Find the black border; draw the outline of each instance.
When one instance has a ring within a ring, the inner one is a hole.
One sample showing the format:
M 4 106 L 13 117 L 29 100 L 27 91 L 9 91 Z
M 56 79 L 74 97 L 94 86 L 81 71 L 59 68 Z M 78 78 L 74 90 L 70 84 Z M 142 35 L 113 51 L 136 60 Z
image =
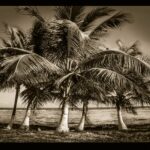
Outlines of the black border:
M 0 6 L 16 6 L 23 5 L 23 6 L 27 5 L 42 6 L 67 5 L 82 5 L 93 6 L 97 5 L 106 6 L 150 6 L 150 1 L 148 0 L 23 0 L 0 0 Z M 121 150 L 122 149 L 127 149 L 128 145 L 131 149 L 133 145 L 134 146 L 133 149 L 136 149 L 135 145 L 137 145 L 137 147 L 146 149 L 147 148 L 149 149 L 150 146 L 149 145 L 150 143 L 118 143 L 120 144 L 112 143 L 76 143 L 78 144 L 70 143 L 65 144 L 59 143 L 20 143 L 0 143 L 0 149 L 12 148 L 14 146 L 18 146 L 20 150 L 29 147 L 27 148 L 35 149 L 39 148 L 40 149 L 56 149 L 58 148 L 63 149 L 63 145 L 65 150 L 66 149 L 68 148 L 71 149 L 76 149 L 76 145 L 77 146 L 83 149 L 87 149 L 87 148 L 95 150 L 93 146 L 97 146 L 98 149 L 105 149 L 110 148 L 108 149 L 113 149 L 113 145 L 115 150 L 119 145 Z M 42 146 L 46 146 L 46 148 L 44 147 Z
M 150 5 L 150 1 L 148 0 L 1 0 L 0 3 L 1 6 L 5 6 L 24 5 L 22 6 L 29 5 L 33 5 L 37 6 L 39 5 L 43 6 L 50 5 L 86 5 L 93 6 L 97 5 L 108 6 L 146 6 Z

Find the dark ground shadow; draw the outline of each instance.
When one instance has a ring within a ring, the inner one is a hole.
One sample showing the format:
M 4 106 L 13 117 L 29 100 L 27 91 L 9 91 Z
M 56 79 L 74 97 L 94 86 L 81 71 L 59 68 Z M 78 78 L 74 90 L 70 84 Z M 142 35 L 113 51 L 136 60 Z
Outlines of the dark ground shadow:
M 101 125 L 86 125 L 85 127 L 85 131 L 114 131 L 118 130 L 118 126 L 115 124 L 105 124 Z M 128 130 L 123 132 L 145 132 L 150 131 L 150 124 L 137 124 L 135 125 L 126 125 L 128 126 Z M 50 126 L 44 125 L 30 125 L 30 130 L 32 130 L 37 131 L 38 129 L 45 130 L 56 130 L 57 126 L 51 125 Z M 0 123 L 0 129 L 4 129 L 7 125 L 6 123 Z M 13 127 L 13 129 L 18 129 L 20 128 L 20 124 L 14 124 Z M 74 126 L 72 127 L 71 125 L 70 130 L 73 130 L 73 132 L 76 128 L 76 126 Z

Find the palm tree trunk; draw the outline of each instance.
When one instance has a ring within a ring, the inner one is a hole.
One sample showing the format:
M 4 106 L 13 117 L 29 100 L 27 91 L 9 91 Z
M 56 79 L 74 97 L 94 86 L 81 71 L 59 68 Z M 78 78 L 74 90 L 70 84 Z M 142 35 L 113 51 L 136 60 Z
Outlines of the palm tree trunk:
M 87 103 L 84 102 L 83 105 L 82 116 L 79 124 L 77 128 L 77 131 L 83 131 L 84 129 L 86 116 L 87 114 Z
M 66 89 L 64 91 L 64 96 L 63 94 L 64 100 L 62 110 L 62 112 L 59 125 L 57 129 L 56 128 L 57 132 L 62 133 L 64 133 L 69 132 L 68 121 L 69 115 L 68 117 L 69 113 L 69 104 L 68 100 L 69 96 L 68 98 L 69 94 L 71 85 L 71 82 L 68 78 Z M 68 50 L 66 61 L 66 70 L 71 71 L 72 67 L 72 61 L 70 61 L 69 56 L 70 56 L 71 44 L 71 31 L 68 27 L 68 32 L 67 39 L 68 43 L 67 44 L 67 50 Z
M 118 129 L 121 130 L 127 130 L 127 127 L 123 120 L 121 111 L 121 107 L 119 106 L 117 106 L 117 110 L 118 124 Z
M 25 129 L 27 132 L 29 130 L 30 124 L 30 113 L 31 115 L 30 104 L 32 103 L 28 103 L 28 105 L 26 111 L 25 116 L 20 128 L 23 129 Z
M 69 132 L 68 121 L 68 119 L 69 115 L 68 117 L 69 111 L 69 104 L 67 100 L 68 99 L 65 99 L 63 104 L 62 111 L 62 112 L 59 125 L 57 129 L 57 132 L 62 133 L 64 133 Z
M 18 99 L 19 94 L 20 90 L 20 86 L 18 83 L 16 86 L 16 91 L 14 104 L 13 111 L 11 117 L 11 119 L 7 127 L 8 130 L 11 130 L 15 119 L 16 111 Z

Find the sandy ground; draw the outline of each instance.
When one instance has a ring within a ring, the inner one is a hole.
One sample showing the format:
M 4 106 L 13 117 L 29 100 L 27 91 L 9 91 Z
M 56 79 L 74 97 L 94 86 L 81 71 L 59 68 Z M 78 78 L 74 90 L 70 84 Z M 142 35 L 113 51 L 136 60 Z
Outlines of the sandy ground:
M 76 132 L 74 128 L 71 128 L 69 133 L 65 134 L 60 134 L 55 132 L 55 128 L 53 127 L 35 126 L 37 125 L 31 126 L 30 131 L 23 131 L 18 129 L 18 125 L 14 125 L 14 129 L 10 131 L 4 130 L 3 129 L 6 124 L 0 124 L 0 142 L 4 142 L 23 143 L 33 143 L 40 142 L 44 143 L 67 142 L 67 143 L 74 142 L 78 143 L 87 142 L 97 143 L 101 142 L 105 143 L 109 143 L 116 142 L 114 143 L 127 142 L 150 142 L 150 124 L 136 125 L 128 125 L 129 129 L 128 131 L 118 131 L 117 126 L 115 125 L 106 125 L 90 127 L 86 127 L 84 132 Z M 42 131 L 38 131 L 38 128 L 42 129 L 40 130 Z

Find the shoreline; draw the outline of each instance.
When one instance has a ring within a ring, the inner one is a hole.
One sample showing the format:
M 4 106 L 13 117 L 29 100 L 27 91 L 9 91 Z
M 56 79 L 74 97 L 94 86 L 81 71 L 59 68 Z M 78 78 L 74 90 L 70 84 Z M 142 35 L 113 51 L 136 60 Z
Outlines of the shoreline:
M 96 110 L 101 109 L 117 109 L 114 107 L 92 107 L 87 109 L 91 110 L 95 110 L 98 109 Z M 61 108 L 38 108 L 35 110 L 61 110 Z M 144 107 L 140 106 L 136 106 L 133 108 L 137 109 L 142 108 L 140 109 L 144 108 L 142 109 L 149 108 L 150 110 L 150 106 L 142 106 Z M 11 110 L 14 108 L 9 108 L 5 107 L 7 108 L 0 108 L 0 110 Z M 74 109 L 70 108 L 68 109 L 73 110 L 82 110 L 82 108 L 72 108 Z M 26 108 L 17 108 L 17 110 L 26 110 Z

